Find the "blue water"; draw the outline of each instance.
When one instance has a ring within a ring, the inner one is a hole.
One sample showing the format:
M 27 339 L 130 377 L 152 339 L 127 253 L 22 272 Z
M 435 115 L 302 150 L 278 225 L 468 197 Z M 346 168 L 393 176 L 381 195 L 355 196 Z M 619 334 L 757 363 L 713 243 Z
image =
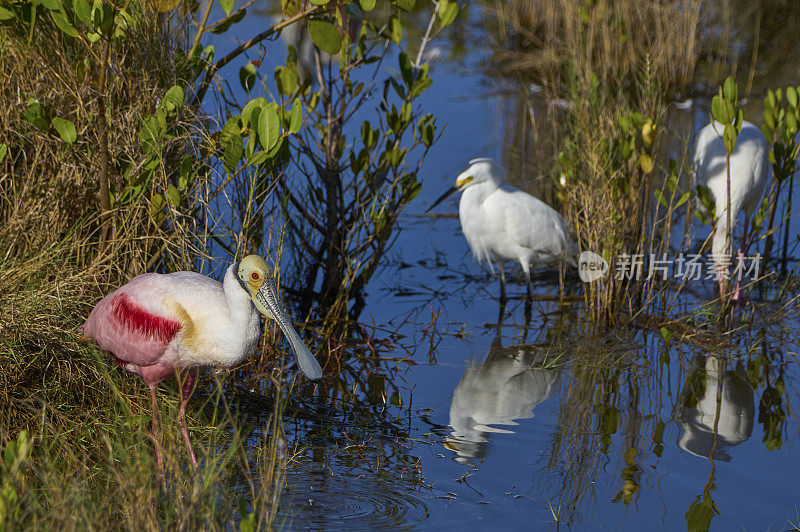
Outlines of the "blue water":
M 456 218 L 422 218 L 422 211 L 452 183 L 471 157 L 500 157 L 504 154 L 502 85 L 483 74 L 479 52 L 462 62 L 434 61 L 430 70 L 435 82 L 419 101 L 423 109 L 432 109 L 446 130 L 422 168 L 423 190 L 401 219 L 401 236 L 368 288 L 362 321 L 398 331 L 397 348 L 380 351 L 383 357 L 411 358 L 414 364 L 383 362 L 381 368 L 395 371 L 392 381 L 404 406 L 387 406 L 384 414 L 398 430 L 385 430 L 367 421 L 355 427 L 333 423 L 335 438 L 307 439 L 304 430 L 290 431 L 295 442 L 309 445 L 287 473 L 277 524 L 285 528 L 342 530 L 418 528 L 535 530 L 549 528 L 633 530 L 686 528 L 689 508 L 706 490 L 718 508 L 710 520 L 712 530 L 785 530 L 800 522 L 800 501 L 794 486 L 800 472 L 797 387 L 800 321 L 796 313 L 780 321 L 759 322 L 779 308 L 759 300 L 736 315 L 739 323 L 750 324 L 713 350 L 688 343 L 666 343 L 658 332 L 641 328 L 593 333 L 580 329 L 577 306 L 562 311 L 555 301 L 536 301 L 527 327 L 522 302 L 513 298 L 506 307 L 498 336 L 498 282 L 473 262 Z M 782 381 L 784 392 L 780 397 L 785 414 L 780 449 L 769 450 L 763 441 L 768 420 L 758 409 L 766 388 Z M 716 441 L 712 433 L 716 409 L 716 361 L 726 363 Z M 535 283 L 536 296 L 557 296 L 556 278 L 543 272 Z M 262 70 L 269 80 L 280 53 L 281 44 L 270 44 Z M 695 307 L 714 293 L 708 281 L 698 287 L 685 303 Z M 705 383 L 705 394 L 697 391 L 695 404 L 686 407 L 683 392 L 689 381 Z M 680 122 L 702 126 L 708 113 L 699 106 Z M 231 35 L 216 39 L 218 58 L 233 45 Z M 456 196 L 437 209 L 441 213 L 456 213 Z M 254 19 L 248 19 L 240 35 L 255 34 Z M 523 284 L 510 285 L 511 296 L 524 296 Z M 232 65 L 223 72 L 235 83 L 238 66 Z M 569 280 L 568 292 L 579 295 L 579 280 Z M 664 424 L 660 442 L 654 442 L 659 422 Z M 792 235 L 798 234 L 800 223 L 794 218 Z M 426 330 L 437 312 L 436 326 Z

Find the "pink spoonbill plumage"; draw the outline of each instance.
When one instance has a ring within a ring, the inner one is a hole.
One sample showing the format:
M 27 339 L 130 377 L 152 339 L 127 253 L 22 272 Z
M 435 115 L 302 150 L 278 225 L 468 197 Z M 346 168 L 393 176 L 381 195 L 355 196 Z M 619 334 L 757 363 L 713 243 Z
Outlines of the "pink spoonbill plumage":
M 185 409 L 200 367 L 231 367 L 244 360 L 256 349 L 261 330 L 258 312 L 276 321 L 288 341 L 302 371 L 311 381 L 322 378 L 322 370 L 318 362 L 301 340 L 290 322 L 279 301 L 276 282 L 269 267 L 261 257 L 251 254 L 227 269 L 222 283 L 198 273 L 184 271 L 167 274 L 152 273 L 139 275 L 101 300 L 94 308 L 82 328 L 82 333 L 93 340 L 104 350 L 110 352 L 123 369 L 141 376 L 151 389 L 152 427 L 159 470 L 164 470 L 159 445 L 159 431 L 156 390 L 159 382 L 174 375 L 185 376 L 181 385 L 181 398 L 178 415 L 181 434 L 193 466 L 198 466 L 185 423 Z

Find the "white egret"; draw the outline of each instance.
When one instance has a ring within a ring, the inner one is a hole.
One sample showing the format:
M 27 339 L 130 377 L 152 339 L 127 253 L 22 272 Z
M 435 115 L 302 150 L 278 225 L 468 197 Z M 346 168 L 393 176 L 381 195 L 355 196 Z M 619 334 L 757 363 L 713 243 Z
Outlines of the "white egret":
M 501 300 L 506 301 L 504 266 L 506 261 L 517 261 L 521 265 L 527 279 L 527 294 L 531 295 L 530 264 L 545 264 L 560 260 L 577 267 L 578 246 L 572 239 L 566 223 L 561 215 L 543 202 L 529 194 L 504 183 L 504 172 L 501 166 L 488 157 L 471 160 L 469 168 L 458 176 L 455 184 L 431 205 L 426 212 L 430 211 L 445 199 L 457 191 L 462 191 L 459 206 L 459 217 L 463 233 L 477 262 L 496 263 L 500 271 L 501 291 Z
M 769 149 L 766 139 L 760 130 L 751 123 L 745 121 L 730 158 L 730 174 L 732 235 L 736 225 L 739 212 L 743 210 L 745 217 L 744 228 L 738 254 L 743 255 L 747 249 L 748 221 L 758 206 L 768 179 L 769 167 L 768 155 Z M 730 255 L 730 248 L 726 248 L 727 214 L 727 179 L 726 150 L 722 139 L 723 125 L 715 121 L 705 126 L 700 132 L 696 141 L 693 165 L 693 190 L 697 191 L 698 186 L 707 187 L 715 204 L 714 231 L 712 242 L 712 252 L 717 270 L 717 280 L 721 288 L 727 268 L 727 261 L 721 259 Z M 741 296 L 740 286 L 737 282 L 733 300 L 739 300 Z M 699 205 L 700 209 L 705 212 L 703 206 Z

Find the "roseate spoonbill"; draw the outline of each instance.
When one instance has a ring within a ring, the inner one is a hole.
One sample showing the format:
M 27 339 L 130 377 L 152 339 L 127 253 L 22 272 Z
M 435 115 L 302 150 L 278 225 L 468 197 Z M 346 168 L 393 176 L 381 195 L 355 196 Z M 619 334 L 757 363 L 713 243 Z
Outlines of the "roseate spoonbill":
M 768 155 L 769 149 L 766 139 L 760 130 L 751 123 L 745 121 L 730 158 L 730 174 L 732 235 L 737 223 L 737 218 L 740 211 L 744 211 L 745 219 L 741 242 L 737 255 L 744 255 L 748 246 L 748 221 L 758 206 L 768 179 L 769 167 Z M 694 190 L 699 186 L 707 187 L 715 204 L 715 215 L 712 244 L 712 253 L 717 271 L 717 279 L 721 290 L 728 267 L 721 257 L 730 256 L 730 248 L 726 248 L 727 210 L 727 176 L 726 151 L 721 137 L 724 126 L 715 120 L 701 130 L 696 141 L 693 164 L 694 168 L 692 185 Z M 742 295 L 739 281 L 732 299 L 739 301 Z M 706 212 L 702 205 L 698 205 L 699 210 Z
M 455 192 L 462 191 L 459 206 L 459 217 L 463 233 L 477 262 L 497 263 L 500 272 L 501 290 L 501 302 L 506 300 L 504 267 L 506 261 L 519 261 L 526 276 L 528 298 L 531 294 L 530 265 L 562 261 L 577 267 L 578 245 L 571 239 L 566 222 L 560 214 L 538 199 L 527 193 L 504 183 L 504 172 L 501 166 L 489 158 L 471 159 L 469 168 L 458 176 L 454 185 L 433 203 L 426 212 L 431 210 Z
M 181 400 L 179 408 L 179 423 L 182 436 L 193 466 L 197 465 L 185 421 L 185 409 L 199 368 L 203 366 L 230 367 L 242 361 L 255 350 L 260 336 L 260 322 L 257 310 L 276 322 L 289 341 L 300 368 L 310 380 L 322 378 L 322 368 L 296 333 L 279 302 L 277 287 L 270 268 L 260 256 L 250 255 L 233 264 L 227 269 L 222 283 L 198 273 L 182 271 L 164 275 L 151 273 L 138 276 L 105 297 L 95 306 L 82 328 L 82 333 L 93 340 L 103 349 L 110 352 L 123 369 L 141 376 L 151 389 L 152 427 L 159 470 L 164 470 L 159 445 L 159 430 L 156 389 L 160 381 L 185 371 L 187 376 L 181 385 Z

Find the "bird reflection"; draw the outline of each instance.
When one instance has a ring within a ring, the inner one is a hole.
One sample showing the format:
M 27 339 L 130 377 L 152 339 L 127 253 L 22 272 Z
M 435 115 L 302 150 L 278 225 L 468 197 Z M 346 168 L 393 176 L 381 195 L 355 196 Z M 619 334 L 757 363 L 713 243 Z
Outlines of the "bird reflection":
M 712 458 L 716 460 L 731 461 L 727 449 L 748 440 L 752 433 L 755 411 L 753 389 L 745 377 L 743 369 L 739 364 L 735 370 L 724 371 L 721 381 L 722 389 L 716 440 L 714 436 L 714 426 L 718 411 L 717 394 L 720 381 L 720 371 L 724 370 L 724 361 L 715 356 L 699 356 L 693 360 L 687 381 L 679 398 L 676 417 L 681 427 L 681 434 L 678 441 L 680 448 L 696 456 Z
M 534 408 L 550 396 L 557 377 L 557 370 L 534 366 L 543 362 L 534 346 L 503 347 L 499 331 L 490 347 L 488 355 L 483 363 L 472 362 L 465 371 L 454 391 L 449 414 L 449 422 L 452 429 L 451 435 L 445 439 L 445 446 L 457 454 L 456 461 L 466 463 L 475 458 L 480 459 L 486 455 L 489 440 L 488 433 L 512 433 L 514 430 L 499 428 L 492 425 L 513 426 L 518 424 L 514 420 L 532 418 Z

